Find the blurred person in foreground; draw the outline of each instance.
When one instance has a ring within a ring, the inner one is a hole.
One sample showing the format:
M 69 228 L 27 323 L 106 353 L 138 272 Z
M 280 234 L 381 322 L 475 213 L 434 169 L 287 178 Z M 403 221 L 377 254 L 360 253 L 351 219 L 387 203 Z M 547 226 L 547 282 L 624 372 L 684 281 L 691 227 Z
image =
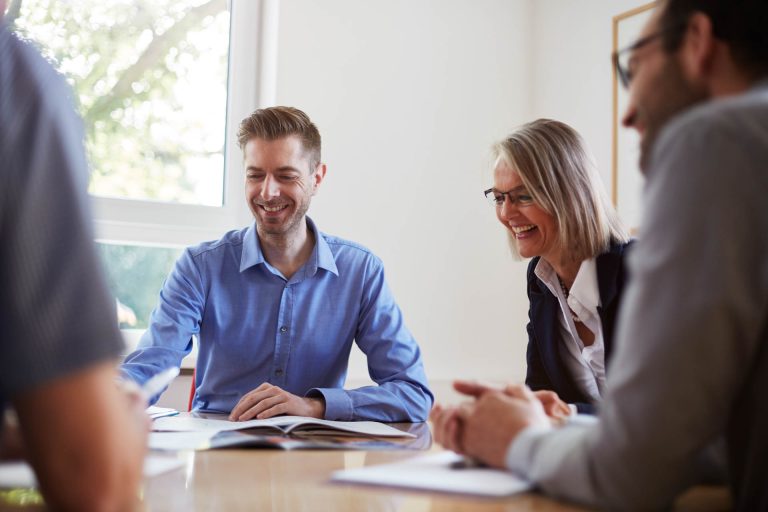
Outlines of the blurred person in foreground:
M 2 424 L 1 450 L 4 458 L 26 457 L 34 470 L 43 496 L 49 508 L 67 510 L 132 510 L 137 501 L 146 444 L 147 420 L 140 400 L 119 390 L 115 384 L 117 359 L 123 347 L 115 316 L 114 300 L 108 295 L 94 245 L 86 191 L 87 171 L 80 124 L 64 81 L 36 51 L 18 39 L 0 19 L 0 253 L 0 412 L 10 405 L 15 412 L 18 424 Z M 5 11 L 5 0 L 0 0 L 0 18 Z
M 527 478 L 548 494 L 607 509 L 659 509 L 668 507 L 678 494 L 697 479 L 705 449 L 719 438 L 725 437 L 728 478 L 736 511 L 768 510 L 768 400 L 768 247 L 768 123 L 768 3 L 763 0 L 668 0 L 660 2 L 637 42 L 615 56 L 617 71 L 630 92 L 630 104 L 623 122 L 641 133 L 641 167 L 647 177 L 643 220 L 638 243 L 628 260 L 632 277 L 619 318 L 616 346 L 604 400 L 597 420 L 553 427 L 532 392 L 522 385 L 495 390 L 463 383 L 476 400 L 460 406 L 458 425 L 435 432 L 439 443 L 497 467 L 505 467 Z

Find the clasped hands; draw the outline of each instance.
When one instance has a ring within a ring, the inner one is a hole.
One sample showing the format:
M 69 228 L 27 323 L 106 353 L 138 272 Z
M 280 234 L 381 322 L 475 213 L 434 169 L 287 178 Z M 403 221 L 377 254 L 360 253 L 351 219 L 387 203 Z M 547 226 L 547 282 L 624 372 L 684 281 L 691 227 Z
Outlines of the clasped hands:
M 455 381 L 454 389 L 475 399 L 453 407 L 435 406 L 430 414 L 435 440 L 445 448 L 474 458 L 490 466 L 504 468 L 507 450 L 511 443 L 521 431 L 528 427 L 534 426 L 545 429 L 562 424 L 571 413 L 569 406 L 565 403 L 553 391 L 541 391 L 533 392 L 525 385 L 509 385 L 503 388 L 496 388 L 470 381 Z
M 325 414 L 325 400 L 320 397 L 300 397 L 292 394 L 275 385 L 265 383 L 244 395 L 230 413 L 229 421 L 244 421 L 252 419 L 265 419 L 284 414 L 318 418 L 322 419 Z

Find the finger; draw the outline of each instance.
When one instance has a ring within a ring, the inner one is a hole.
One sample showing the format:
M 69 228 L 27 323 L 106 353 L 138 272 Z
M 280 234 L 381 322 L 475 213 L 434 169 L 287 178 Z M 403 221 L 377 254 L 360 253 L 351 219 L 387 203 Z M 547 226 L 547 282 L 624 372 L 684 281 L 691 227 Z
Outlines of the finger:
M 543 403 L 555 403 L 559 401 L 557 394 L 551 391 L 547 390 L 540 390 L 538 391 L 534 391 L 533 394 L 535 397 Z
M 238 421 L 240 417 L 246 411 L 262 401 L 278 394 L 282 392 L 282 390 L 276 386 L 272 386 L 259 391 L 255 390 L 242 397 L 230 414 L 229 421 Z
M 450 440 L 451 450 L 457 453 L 463 453 L 463 448 L 461 440 L 462 430 L 462 423 L 458 417 L 459 416 L 453 416 L 450 421 L 448 425 L 448 439 Z
M 258 416 L 264 411 L 276 405 L 287 401 L 288 399 L 285 393 L 280 393 L 280 394 L 263 399 L 239 416 L 237 421 L 242 421 L 254 418 L 264 419 Z
M 454 389 L 459 392 L 463 394 L 475 397 L 479 397 L 481 395 L 486 392 L 494 389 L 493 387 L 474 381 L 456 380 L 453 384 Z
M 533 395 L 542 405 L 547 416 L 559 416 L 566 412 L 567 412 L 567 404 L 565 407 L 566 410 L 564 412 L 564 402 L 561 401 L 556 393 L 548 390 L 533 391 Z
M 247 395 L 242 397 L 231 411 L 228 419 L 231 421 L 237 421 L 240 416 L 247 410 L 252 406 L 251 400 L 249 395 Z
M 270 390 L 274 388 L 280 389 L 275 386 L 265 382 L 248 392 L 243 395 L 240 399 L 251 397 Z
M 455 416 L 451 416 L 453 417 L 448 418 L 444 426 L 444 439 L 442 444 L 445 449 L 455 451 L 455 444 L 456 428 L 457 420 Z
M 447 416 L 447 411 L 441 407 L 437 407 L 433 412 L 431 417 L 433 426 L 433 432 L 435 440 L 438 444 L 444 445 L 445 437 L 445 433 L 444 426 Z
M 553 393 L 546 391 L 537 391 L 533 393 L 535 397 L 542 405 L 547 415 L 553 415 L 559 413 L 559 401 Z
M 455 408 L 445 413 L 442 419 L 440 428 L 441 434 L 440 444 L 447 450 L 454 450 L 455 423 L 458 421 Z
M 455 413 L 455 408 L 452 407 L 444 409 L 438 416 L 437 414 L 433 427 L 434 429 L 436 442 L 445 447 L 446 443 L 450 443 L 447 432 L 447 425 L 451 418 Z
M 504 394 L 516 398 L 524 398 L 524 384 L 509 384 L 504 389 Z
M 533 392 L 527 385 L 523 384 L 522 387 L 522 391 L 525 399 L 529 401 L 533 401 L 537 399 L 536 398 Z M 557 398 L 558 400 L 556 393 L 552 392 L 556 400 Z
M 523 384 L 512 384 L 514 385 L 509 385 L 504 389 L 504 393 L 512 397 L 517 398 L 528 401 L 533 401 L 538 399 L 532 391 L 531 391 L 529 387 Z
M 439 404 L 435 404 L 430 412 L 429 418 L 433 423 L 436 422 L 437 417 L 442 413 L 443 409 L 441 405 Z
M 277 404 L 273 406 L 268 408 L 262 412 L 258 414 L 257 419 L 266 419 L 283 414 L 284 414 L 288 411 L 289 405 L 288 401 L 284 401 Z
M 459 419 L 463 421 L 467 420 L 474 414 L 476 407 L 474 403 L 468 402 L 464 402 L 457 408 L 456 415 Z

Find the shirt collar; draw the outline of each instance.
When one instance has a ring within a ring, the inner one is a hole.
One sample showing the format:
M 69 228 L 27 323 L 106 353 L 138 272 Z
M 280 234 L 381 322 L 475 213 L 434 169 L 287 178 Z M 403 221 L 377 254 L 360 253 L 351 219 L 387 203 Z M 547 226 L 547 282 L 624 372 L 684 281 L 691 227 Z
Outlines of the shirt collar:
M 597 273 L 596 262 L 594 258 L 582 261 L 573 284 L 569 292 L 569 298 L 571 297 L 577 301 L 586 308 L 592 311 L 596 311 L 600 299 L 597 284 Z M 558 278 L 552 266 L 545 260 L 542 257 L 534 270 L 535 275 L 543 282 L 554 296 L 565 300 Z
M 596 311 L 599 304 L 599 298 L 596 262 L 594 258 L 582 261 L 582 262 L 568 295 L 573 297 L 586 308 L 591 311 Z
M 561 294 L 561 288 L 555 272 L 552 266 L 547 261 L 542 258 L 540 258 L 534 270 L 535 275 L 540 279 L 555 297 L 559 298 Z
M 315 246 L 309 259 L 304 266 L 304 271 L 306 275 L 314 275 L 318 268 L 322 268 L 336 275 L 339 275 L 338 269 L 335 262 L 335 258 L 325 238 L 310 218 L 306 217 L 308 227 L 312 230 L 315 236 Z M 243 247 L 240 268 L 240 272 L 257 265 L 267 263 L 260 245 L 260 243 L 257 233 L 255 221 L 246 231 L 243 240 Z

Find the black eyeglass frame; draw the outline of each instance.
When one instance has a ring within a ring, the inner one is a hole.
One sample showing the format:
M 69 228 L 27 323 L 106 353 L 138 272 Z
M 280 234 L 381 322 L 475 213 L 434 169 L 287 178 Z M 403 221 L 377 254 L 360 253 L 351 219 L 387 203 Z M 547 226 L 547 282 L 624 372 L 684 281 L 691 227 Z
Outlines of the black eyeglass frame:
M 494 195 L 494 188 L 490 188 L 483 191 L 483 195 L 487 200 L 492 202 L 497 208 L 503 204 L 496 201 L 495 195 L 497 194 L 510 200 L 512 204 L 517 203 L 521 206 L 527 206 L 533 204 L 533 200 L 520 203 L 519 194 L 513 198 L 512 194 L 513 190 L 505 192 L 499 192 L 497 191 Z M 529 195 L 528 193 L 521 195 Z
M 632 79 L 632 77 L 629 69 L 622 66 L 620 59 L 622 55 L 639 49 L 657 39 L 673 31 L 685 29 L 687 26 L 687 22 L 681 22 L 639 39 L 630 45 L 622 49 L 616 51 L 612 53 L 612 59 L 616 73 L 623 87 L 627 89 Z

